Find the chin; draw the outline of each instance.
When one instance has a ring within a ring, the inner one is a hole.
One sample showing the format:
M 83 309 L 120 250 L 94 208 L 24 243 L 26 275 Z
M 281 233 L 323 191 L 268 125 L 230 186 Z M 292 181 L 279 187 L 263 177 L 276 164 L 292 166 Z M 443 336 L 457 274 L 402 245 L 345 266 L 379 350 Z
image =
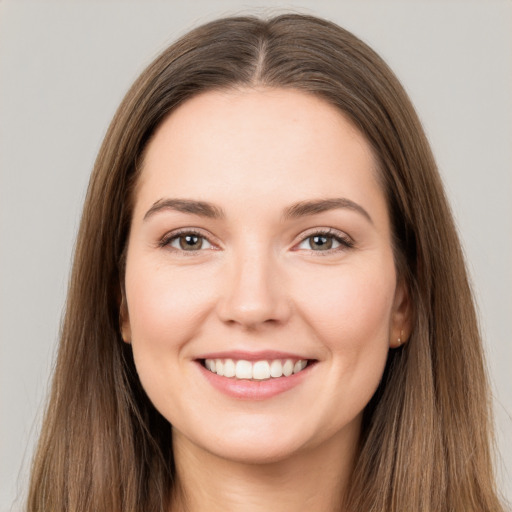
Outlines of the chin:
M 220 445 L 214 447 L 211 451 L 212 454 L 223 459 L 242 464 L 259 465 L 279 463 L 288 460 L 301 453 L 301 449 L 305 448 L 298 443 L 295 443 L 281 439 L 262 439 L 258 438 L 251 441 L 241 442 L 235 442 L 231 439 Z
M 355 443 L 359 434 L 360 421 L 349 422 L 348 429 L 340 429 L 333 425 L 315 426 L 296 418 L 292 421 L 290 417 L 273 417 L 269 415 L 250 417 L 246 416 L 228 425 L 218 422 L 215 427 L 207 430 L 199 429 L 189 429 L 186 438 L 180 432 L 176 432 L 174 439 L 176 449 L 184 448 L 193 449 L 198 457 L 207 454 L 232 462 L 255 465 L 279 463 L 299 457 L 324 445 L 327 450 L 332 450 L 331 442 L 340 436 L 344 437 L 348 435 Z

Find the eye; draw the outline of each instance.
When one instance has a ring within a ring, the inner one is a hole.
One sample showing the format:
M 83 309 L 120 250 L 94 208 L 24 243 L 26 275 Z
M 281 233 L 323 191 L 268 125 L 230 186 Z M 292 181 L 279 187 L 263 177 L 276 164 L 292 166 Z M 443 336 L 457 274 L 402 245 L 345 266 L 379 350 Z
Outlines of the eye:
M 330 232 L 317 232 L 312 234 L 304 239 L 298 244 L 297 249 L 314 251 L 319 252 L 323 252 L 340 249 L 353 247 L 353 241 L 347 237 L 340 234 L 334 234 Z
M 203 236 L 194 232 L 181 232 L 183 233 L 176 234 L 164 240 L 162 245 L 171 247 L 178 250 L 190 252 L 208 249 L 212 249 L 212 244 Z

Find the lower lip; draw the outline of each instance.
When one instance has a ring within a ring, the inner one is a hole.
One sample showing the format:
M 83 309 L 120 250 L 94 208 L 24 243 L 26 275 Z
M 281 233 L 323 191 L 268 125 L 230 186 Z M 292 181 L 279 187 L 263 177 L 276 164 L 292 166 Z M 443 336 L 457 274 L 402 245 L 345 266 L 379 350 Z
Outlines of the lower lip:
M 223 377 L 216 374 L 207 369 L 199 362 L 197 363 L 203 375 L 213 387 L 224 394 L 236 399 L 247 400 L 263 400 L 268 399 L 285 392 L 299 385 L 309 374 L 314 365 L 310 364 L 303 370 L 288 377 L 272 378 L 260 381 L 241 379 Z

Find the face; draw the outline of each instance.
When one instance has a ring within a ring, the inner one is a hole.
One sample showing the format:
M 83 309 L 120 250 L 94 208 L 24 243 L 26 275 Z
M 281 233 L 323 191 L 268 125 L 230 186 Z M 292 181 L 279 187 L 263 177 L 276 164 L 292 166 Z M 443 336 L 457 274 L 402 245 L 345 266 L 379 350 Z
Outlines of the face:
M 376 390 L 390 349 L 407 325 L 407 297 L 403 287 L 397 285 L 388 212 L 373 154 L 364 138 L 339 111 L 322 100 L 303 92 L 266 88 L 204 93 L 183 104 L 163 122 L 148 146 L 136 195 L 128 246 L 122 331 L 125 341 L 132 344 L 136 367 L 144 388 L 157 409 L 172 423 L 175 437 L 198 449 L 229 459 L 247 461 L 277 460 L 330 443 L 356 443 L 362 411 Z

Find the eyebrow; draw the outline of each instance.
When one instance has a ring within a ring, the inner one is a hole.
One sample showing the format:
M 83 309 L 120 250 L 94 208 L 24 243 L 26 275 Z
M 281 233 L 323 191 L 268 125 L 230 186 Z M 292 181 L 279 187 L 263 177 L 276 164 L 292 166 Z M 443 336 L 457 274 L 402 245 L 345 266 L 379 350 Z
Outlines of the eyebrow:
M 210 203 L 202 201 L 183 199 L 166 199 L 157 200 L 146 213 L 143 220 L 146 220 L 154 214 L 163 210 L 172 210 L 184 213 L 194 214 L 198 216 L 216 219 L 224 218 L 224 213 L 222 209 Z
M 302 201 L 294 204 L 286 208 L 283 215 L 284 219 L 294 219 L 306 216 L 309 216 L 336 209 L 347 209 L 352 210 L 360 214 L 373 224 L 373 220 L 367 211 L 363 207 L 351 200 L 346 198 L 331 198 L 318 200 Z M 208 218 L 217 219 L 226 218 L 222 209 L 211 203 L 203 201 L 184 199 L 180 199 L 162 198 L 154 203 L 144 216 L 144 221 L 156 213 L 165 210 L 172 210 Z
M 284 213 L 285 219 L 294 218 L 318 214 L 323 212 L 335 209 L 347 209 L 352 210 L 360 214 L 373 224 L 373 220 L 367 211 L 363 207 L 351 200 L 346 198 L 331 198 L 329 199 L 325 199 L 299 202 L 287 208 Z

